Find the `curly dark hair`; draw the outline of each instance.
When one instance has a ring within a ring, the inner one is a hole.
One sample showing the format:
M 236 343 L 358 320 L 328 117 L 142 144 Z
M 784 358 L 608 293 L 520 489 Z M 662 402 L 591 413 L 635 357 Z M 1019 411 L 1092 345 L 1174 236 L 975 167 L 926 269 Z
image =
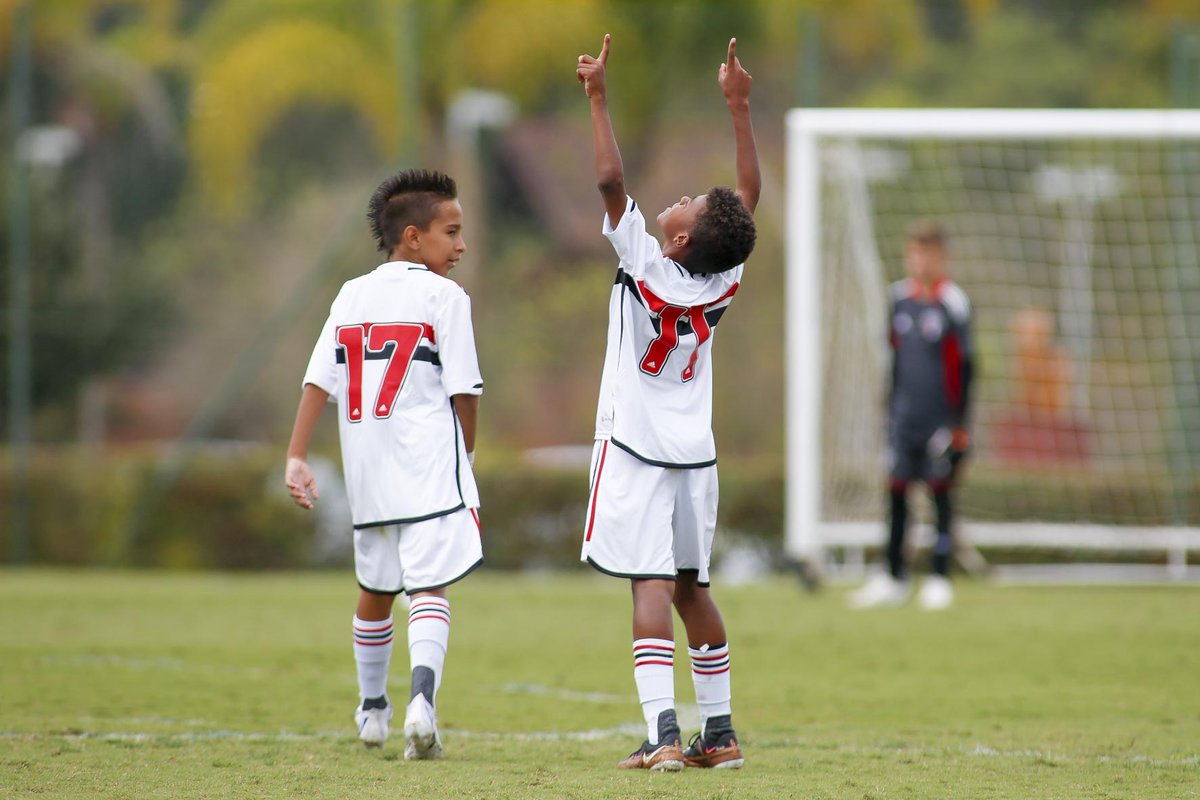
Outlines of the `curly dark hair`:
M 744 263 L 752 251 L 756 241 L 756 227 L 751 213 L 734 191 L 727 187 L 717 186 L 708 190 L 705 210 L 698 216 L 690 233 L 690 245 L 685 267 L 694 274 L 711 274 L 725 271 Z
M 411 225 L 425 231 L 436 217 L 439 205 L 444 201 L 457 199 L 456 181 L 441 172 L 421 169 L 411 169 L 396 173 L 381 183 L 370 199 L 367 216 L 378 248 L 382 252 L 390 254 L 398 243 L 405 228 Z

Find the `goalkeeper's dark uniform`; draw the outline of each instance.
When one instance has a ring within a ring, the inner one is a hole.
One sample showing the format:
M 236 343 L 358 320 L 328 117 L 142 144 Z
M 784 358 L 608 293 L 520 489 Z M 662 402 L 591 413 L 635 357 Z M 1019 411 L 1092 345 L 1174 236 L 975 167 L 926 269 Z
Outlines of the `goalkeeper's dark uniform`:
M 945 576 L 952 550 L 950 494 L 958 462 L 965 453 L 954 433 L 965 429 L 973 371 L 973 362 L 970 333 L 970 304 L 964 292 L 950 280 L 941 280 L 928 291 L 907 279 L 891 286 L 890 344 L 893 357 L 889 401 L 890 532 L 888 550 L 889 569 L 894 578 L 904 579 L 903 543 L 907 522 L 907 487 L 914 480 L 923 480 L 931 491 L 937 512 L 937 539 L 932 569 Z

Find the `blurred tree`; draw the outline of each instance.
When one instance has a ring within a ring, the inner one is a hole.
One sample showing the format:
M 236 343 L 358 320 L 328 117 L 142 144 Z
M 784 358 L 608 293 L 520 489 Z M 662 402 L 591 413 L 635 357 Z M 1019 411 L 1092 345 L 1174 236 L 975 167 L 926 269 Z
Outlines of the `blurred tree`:
M 53 405 L 73 397 L 91 377 L 130 363 L 153 348 L 162 316 L 168 311 L 167 290 L 154 267 L 138 261 L 120 235 L 136 236 L 142 227 L 169 208 L 182 174 L 182 153 L 175 113 L 166 80 L 155 68 L 169 68 L 174 60 L 173 3 L 155 0 L 115 4 L 84 0 L 46 0 L 33 5 L 34 81 L 33 128 L 15 148 L 16 160 L 3 159 L 2 168 L 32 170 L 34 391 L 35 406 Z M 0 48 L 7 60 L 14 3 L 0 5 Z
M 195 89 L 190 133 L 194 173 L 203 196 L 226 214 L 243 209 L 255 186 L 255 165 L 264 143 L 292 110 L 302 106 L 347 109 L 368 128 L 378 154 L 390 160 L 398 154 L 405 132 L 419 131 L 424 121 L 418 97 L 407 95 L 397 59 L 400 39 L 412 33 L 400 27 L 415 23 L 406 0 L 369 0 L 348 5 L 338 0 L 264 0 L 254 3 L 226 0 L 205 16 L 194 40 L 191 67 Z M 404 65 L 407 70 L 418 70 L 421 66 L 412 58 Z M 321 152 L 308 153 L 313 163 L 321 163 Z
M 1129 6 L 1098 11 L 1080 19 L 1079 27 L 1020 9 L 1014 8 L 987 10 L 972 17 L 969 36 L 962 41 L 933 43 L 924 48 L 916 60 L 868 87 L 855 102 L 865 106 L 1036 107 L 1150 107 L 1167 105 L 1167 87 L 1164 77 L 1169 20 L 1141 15 Z M 1096 3 L 1108 7 L 1115 3 Z

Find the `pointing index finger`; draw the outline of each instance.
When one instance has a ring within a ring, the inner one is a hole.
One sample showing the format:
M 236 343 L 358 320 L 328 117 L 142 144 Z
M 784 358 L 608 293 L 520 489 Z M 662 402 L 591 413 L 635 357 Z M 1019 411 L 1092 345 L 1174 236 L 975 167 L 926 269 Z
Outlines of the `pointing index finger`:
M 728 46 L 727 61 L 726 63 L 728 67 L 732 67 L 736 59 L 736 38 L 731 38 Z
M 610 34 L 605 34 L 601 51 L 597 60 L 601 65 L 605 65 L 608 56 L 611 38 Z

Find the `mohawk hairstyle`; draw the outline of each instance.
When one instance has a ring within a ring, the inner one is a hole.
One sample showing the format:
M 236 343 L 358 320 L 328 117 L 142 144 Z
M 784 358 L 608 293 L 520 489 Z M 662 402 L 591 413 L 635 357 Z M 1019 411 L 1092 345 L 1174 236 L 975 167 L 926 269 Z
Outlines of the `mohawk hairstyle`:
M 744 263 L 753 250 L 756 240 L 756 227 L 751 213 L 734 191 L 726 187 L 719 186 L 708 189 L 706 209 L 697 217 L 690 235 L 691 244 L 686 266 L 689 271 L 699 274 L 709 274 L 723 272 Z
M 389 255 L 400 241 L 403 231 L 410 225 L 426 231 L 437 215 L 438 206 L 444 201 L 457 199 L 456 181 L 441 172 L 419 169 L 400 171 L 382 182 L 371 197 L 367 215 L 378 249 Z

